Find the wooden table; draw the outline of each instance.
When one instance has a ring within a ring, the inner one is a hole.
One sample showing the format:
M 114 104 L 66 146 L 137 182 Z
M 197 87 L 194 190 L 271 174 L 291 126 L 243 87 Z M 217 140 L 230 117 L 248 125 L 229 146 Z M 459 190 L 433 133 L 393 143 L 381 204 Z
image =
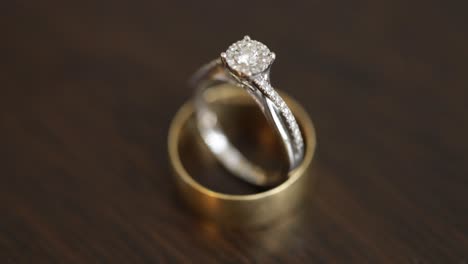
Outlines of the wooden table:
M 168 2 L 142 1 L 10 1 L 0 3 L 1 50 L 0 77 L 0 258 L 2 263 L 335 263 L 468 263 L 468 106 L 468 27 L 467 4 L 461 2 L 385 0 L 381 1 L 233 2 L 214 1 Z M 196 68 L 218 55 L 226 46 L 246 33 L 268 44 L 278 55 L 273 70 L 273 82 L 303 103 L 315 122 L 319 141 L 314 169 L 320 178 L 317 190 L 300 212 L 262 230 L 236 231 L 204 226 L 184 208 L 175 195 L 166 153 L 166 139 L 169 123 L 179 106 L 193 94 L 186 84 L 187 79 Z

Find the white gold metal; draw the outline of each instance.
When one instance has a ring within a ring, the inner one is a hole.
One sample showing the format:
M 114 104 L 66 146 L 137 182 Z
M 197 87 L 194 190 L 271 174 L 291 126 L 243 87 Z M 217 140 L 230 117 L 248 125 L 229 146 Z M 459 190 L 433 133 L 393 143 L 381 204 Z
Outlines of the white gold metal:
M 222 83 L 231 83 L 243 88 L 252 96 L 271 125 L 280 137 L 287 154 L 290 172 L 294 169 L 303 161 L 304 151 L 304 144 L 302 134 L 293 114 L 285 102 L 270 83 L 270 67 L 277 56 L 263 44 L 246 36 L 243 39 L 233 44 L 215 60 L 201 68 L 191 79 L 191 85 L 196 89 L 195 98 L 195 104 L 197 119 L 197 125 L 204 142 L 225 168 L 235 175 L 248 182 L 260 186 L 273 185 L 278 178 L 271 177 L 261 168 L 248 160 L 232 145 L 219 124 L 216 114 L 211 108 L 205 97 L 206 91 Z

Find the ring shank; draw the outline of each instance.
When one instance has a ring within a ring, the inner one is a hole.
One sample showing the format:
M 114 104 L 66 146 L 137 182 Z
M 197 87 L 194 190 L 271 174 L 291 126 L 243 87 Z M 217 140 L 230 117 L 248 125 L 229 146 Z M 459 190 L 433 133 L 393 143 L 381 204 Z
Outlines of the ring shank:
M 277 175 L 273 175 L 267 172 L 262 168 L 249 161 L 230 141 L 224 132 L 219 122 L 215 111 L 213 110 L 209 101 L 206 97 L 207 92 L 212 89 L 215 89 L 218 84 L 228 83 L 243 87 L 251 96 L 261 109 L 267 120 L 280 137 L 287 155 L 289 164 L 289 171 L 297 167 L 302 159 L 302 152 L 300 159 L 294 148 L 292 136 L 284 119 L 281 115 L 281 111 L 274 102 L 263 94 L 260 90 L 248 85 L 246 85 L 231 75 L 223 66 L 221 60 L 218 59 L 204 66 L 195 74 L 191 80 L 191 84 L 195 90 L 195 105 L 198 129 L 203 140 L 209 149 L 220 162 L 225 167 L 235 175 L 252 184 L 259 186 L 269 186 L 277 183 L 285 176 Z

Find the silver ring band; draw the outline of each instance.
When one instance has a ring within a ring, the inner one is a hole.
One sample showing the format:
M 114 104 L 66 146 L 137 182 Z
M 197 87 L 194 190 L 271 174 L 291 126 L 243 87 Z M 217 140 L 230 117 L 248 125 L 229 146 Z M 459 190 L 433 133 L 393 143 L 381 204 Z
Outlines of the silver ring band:
M 216 113 L 212 110 L 209 102 L 205 97 L 207 91 L 223 83 L 230 83 L 244 88 L 254 99 L 271 125 L 280 137 L 288 158 L 289 172 L 294 169 L 303 161 L 304 145 L 302 134 L 293 114 L 282 98 L 271 85 L 269 76 L 271 64 L 276 56 L 271 52 L 264 45 L 257 41 L 252 40 L 247 36 L 242 40 L 234 43 L 221 57 L 202 67 L 192 78 L 190 83 L 195 90 L 195 104 L 198 129 L 203 140 L 210 150 L 227 170 L 235 175 L 252 184 L 263 186 L 274 184 L 277 178 L 267 174 L 263 169 L 247 160 L 241 152 L 231 144 L 218 122 Z M 255 58 L 249 58 L 248 55 Z

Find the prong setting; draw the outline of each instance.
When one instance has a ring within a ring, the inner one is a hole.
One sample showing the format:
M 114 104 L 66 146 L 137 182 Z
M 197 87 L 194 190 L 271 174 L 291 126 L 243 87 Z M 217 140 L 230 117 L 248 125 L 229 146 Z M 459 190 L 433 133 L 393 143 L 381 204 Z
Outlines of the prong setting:
M 237 73 L 242 76 L 251 76 L 259 74 L 268 70 L 275 58 L 275 54 L 269 50 L 267 46 L 260 42 L 252 39 L 248 36 L 244 36 L 243 39 L 234 43 L 227 49 L 225 53 L 221 55 L 222 58 L 229 68 L 233 70 Z

